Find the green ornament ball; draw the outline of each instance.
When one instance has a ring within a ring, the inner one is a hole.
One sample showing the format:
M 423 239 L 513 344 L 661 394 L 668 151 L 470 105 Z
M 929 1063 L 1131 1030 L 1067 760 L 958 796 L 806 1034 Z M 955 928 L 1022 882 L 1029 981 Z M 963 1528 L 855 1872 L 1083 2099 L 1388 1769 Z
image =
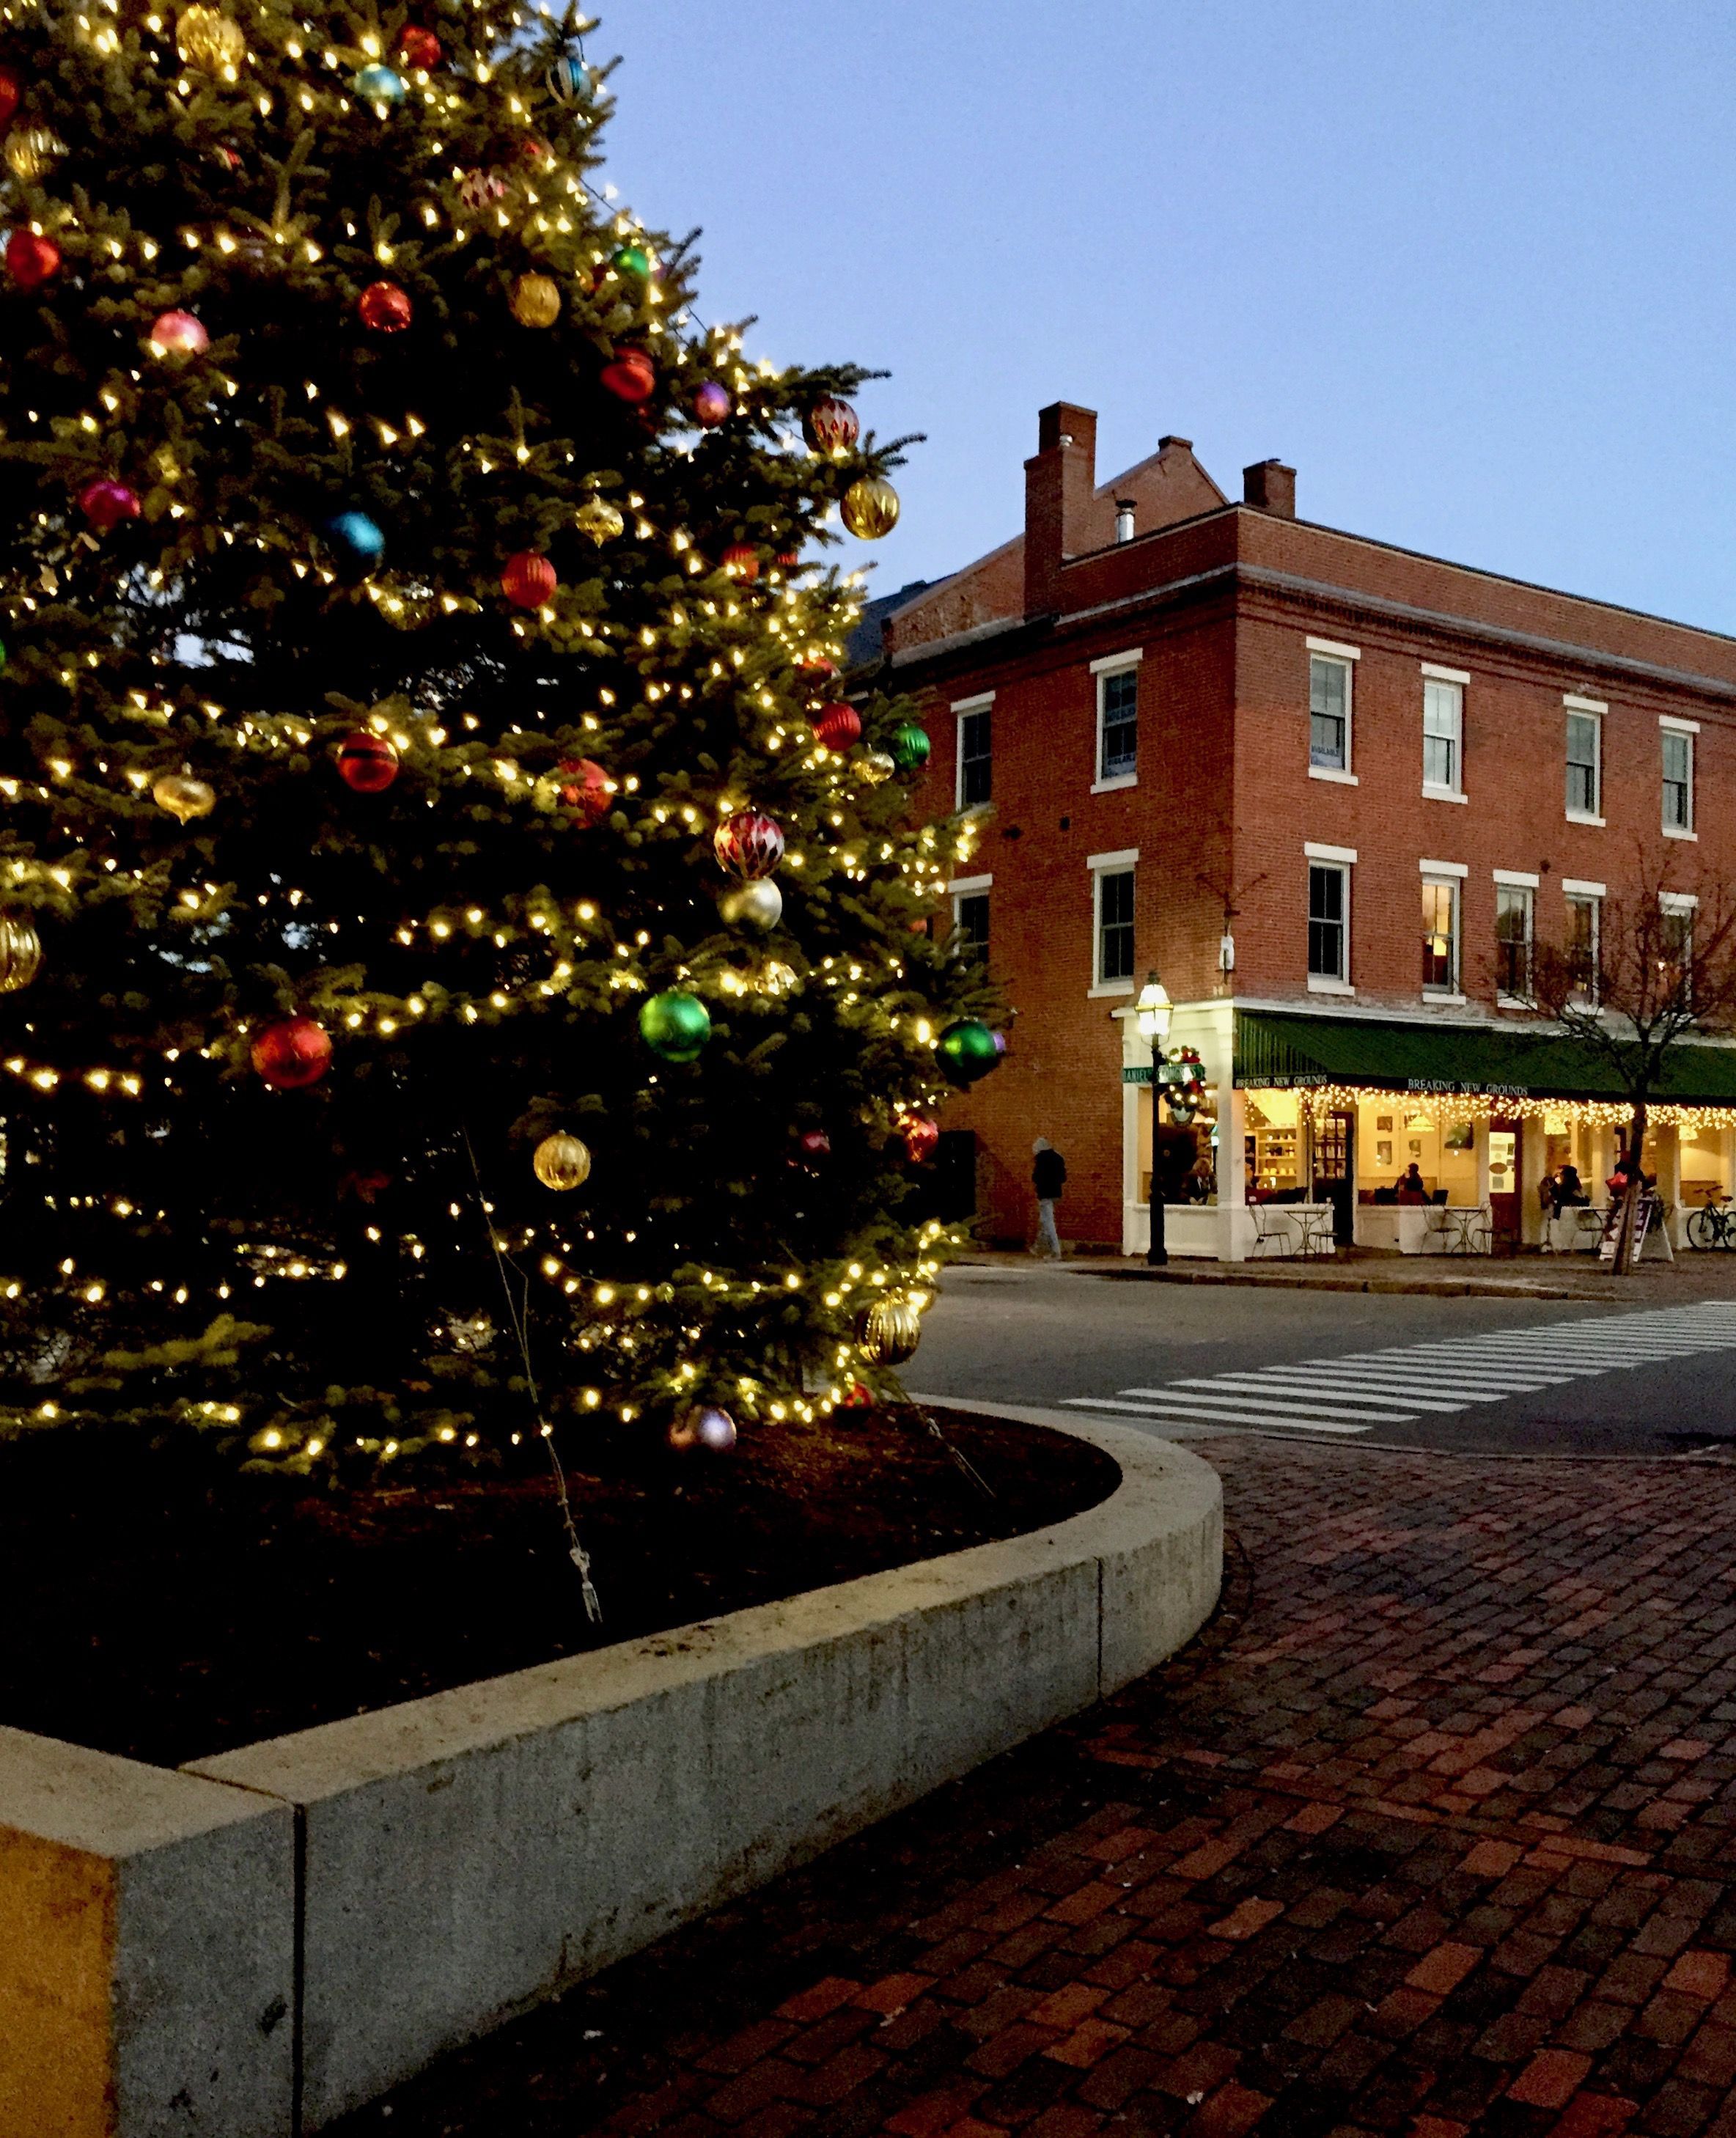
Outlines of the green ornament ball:
M 1001 1057 L 993 1032 L 977 1020 L 959 1020 L 947 1027 L 940 1035 L 937 1050 L 942 1069 L 948 1081 L 958 1086 L 968 1086 L 996 1067 Z
M 612 265 L 618 274 L 642 282 L 649 281 L 652 272 L 652 264 L 649 256 L 643 247 L 635 244 L 622 246 L 612 256 Z
M 700 998 L 684 990 L 673 988 L 649 998 L 641 1008 L 639 1022 L 642 1037 L 655 1053 L 666 1061 L 685 1063 L 696 1060 L 710 1037 L 711 1026 L 709 1013 Z
M 922 727 L 914 723 L 905 723 L 896 730 L 890 740 L 890 754 L 898 767 L 905 770 L 915 770 L 926 763 L 930 753 L 930 738 Z

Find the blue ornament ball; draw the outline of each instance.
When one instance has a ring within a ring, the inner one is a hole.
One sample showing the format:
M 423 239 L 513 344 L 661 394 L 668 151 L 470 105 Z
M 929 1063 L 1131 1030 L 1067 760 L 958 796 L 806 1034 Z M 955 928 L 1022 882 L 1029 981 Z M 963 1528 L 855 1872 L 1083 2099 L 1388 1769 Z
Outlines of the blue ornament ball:
M 407 92 L 407 85 L 402 77 L 393 69 L 382 63 L 375 62 L 364 66 L 354 77 L 354 87 L 361 96 L 375 104 L 395 105 L 402 102 Z
M 330 544 L 344 563 L 356 568 L 371 568 L 379 562 L 384 553 L 385 538 L 383 530 L 368 514 L 353 509 L 336 515 L 326 523 L 325 532 Z
M 551 95 L 563 104 L 572 103 L 588 91 L 591 86 L 590 71 L 582 60 L 564 56 L 554 60 L 545 73 L 545 84 Z

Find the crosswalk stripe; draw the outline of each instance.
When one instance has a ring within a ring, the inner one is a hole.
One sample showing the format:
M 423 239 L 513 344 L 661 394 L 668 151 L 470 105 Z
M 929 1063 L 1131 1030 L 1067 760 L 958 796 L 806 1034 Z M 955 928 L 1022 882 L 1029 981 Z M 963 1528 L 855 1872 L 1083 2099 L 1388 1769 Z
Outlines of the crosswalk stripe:
M 1127 1388 L 1117 1392 L 1121 1396 L 1139 1399 L 1202 1401 L 1237 1407 L 1257 1400 L 1251 1392 L 1226 1388 L 1217 1394 L 1207 1393 L 1215 1384 L 1202 1381 L 1179 1381 L 1160 1389 Z M 1365 1417 L 1372 1423 L 1407 1423 L 1412 1413 L 1391 1408 L 1378 1413 L 1366 1413 L 1330 1404 L 1317 1405 L 1274 1391 L 1270 1400 L 1262 1400 L 1261 1407 L 1277 1413 L 1348 1418 Z
M 1401 1403 L 1407 1409 L 1454 1413 L 1470 1407 L 1470 1400 L 1456 1401 L 1416 1395 L 1408 1386 L 1396 1381 L 1367 1384 L 1353 1383 L 1331 1374 L 1302 1375 L 1272 1369 L 1268 1372 L 1222 1375 L 1210 1382 L 1194 1381 L 1175 1383 L 1178 1387 L 1223 1387 L 1230 1390 L 1264 1390 L 1280 1394 L 1318 1394 L 1336 1403 L 1349 1403 L 1365 1408 Z
M 1121 1389 L 1114 1398 L 1065 1398 L 1069 1407 L 1139 1417 L 1154 1422 L 1353 1435 L 1381 1425 L 1412 1423 L 1423 1415 L 1457 1413 L 1639 1366 L 1736 1349 L 1736 1306 L 1720 1304 L 1666 1310 L 1643 1310 L 1466 1337 L 1449 1338 L 1207 1376 L 1180 1377 L 1162 1387 Z
M 1256 1426 L 1352 1435 L 1368 1431 L 1370 1422 L 1348 1423 L 1303 1418 L 1267 1413 L 1256 1407 L 1237 1406 L 1232 1410 L 1190 1402 L 1159 1407 L 1110 1399 L 1069 1398 L 1068 1406 L 1180 1423 Z

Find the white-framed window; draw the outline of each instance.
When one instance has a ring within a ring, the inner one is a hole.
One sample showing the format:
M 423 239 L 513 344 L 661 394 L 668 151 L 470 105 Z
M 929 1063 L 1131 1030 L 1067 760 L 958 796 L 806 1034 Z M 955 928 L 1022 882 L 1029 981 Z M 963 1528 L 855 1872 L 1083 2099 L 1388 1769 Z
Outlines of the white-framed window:
M 1422 667 L 1422 790 L 1426 798 L 1465 801 L 1463 782 L 1464 691 L 1469 679 L 1465 673 L 1423 663 Z
M 1660 715 L 1662 783 L 1662 828 L 1666 837 L 1695 838 L 1695 759 L 1699 724 L 1667 715 Z
M 1092 881 L 1093 914 L 1093 963 L 1091 993 L 1100 994 L 1131 993 L 1134 984 L 1134 891 L 1139 850 L 1132 849 L 1087 857 Z
M 1660 892 L 1659 901 L 1663 925 L 1660 930 L 1660 954 L 1666 964 L 1674 964 L 1677 969 L 1677 985 L 1685 1001 L 1692 1003 L 1692 965 L 1695 914 L 1699 901 L 1696 895 Z
M 953 901 L 955 949 L 958 955 L 987 960 L 990 952 L 990 895 L 993 876 L 987 874 L 954 881 L 948 886 Z
M 1564 950 L 1578 980 L 1578 1001 L 1594 1008 L 1599 999 L 1599 972 L 1601 956 L 1601 910 L 1607 887 L 1602 882 L 1563 878 L 1562 885 L 1565 903 Z
M 1460 1000 L 1460 884 L 1468 870 L 1465 865 L 1425 862 L 1421 866 L 1421 987 L 1425 997 Z
M 1349 992 L 1351 862 L 1341 859 L 1319 858 L 1310 850 L 1308 863 L 1307 972 L 1309 991 L 1327 993 Z
M 1348 779 L 1351 776 L 1354 661 L 1335 653 L 1309 652 L 1309 773 L 1328 778 Z
M 1565 735 L 1566 814 L 1569 820 L 1602 827 L 1602 738 L 1603 715 L 1607 710 L 1604 703 L 1569 695 L 1565 697 Z
M 953 704 L 957 725 L 957 807 L 961 809 L 985 806 L 992 799 L 992 693 Z
M 1136 784 L 1138 774 L 1138 740 L 1140 650 L 1095 660 L 1091 665 L 1096 688 L 1096 756 L 1093 792 L 1101 792 Z
M 1529 1004 L 1533 998 L 1534 904 L 1539 880 L 1534 875 L 1499 871 L 1495 872 L 1496 980 L 1498 1001 L 1512 1004 Z

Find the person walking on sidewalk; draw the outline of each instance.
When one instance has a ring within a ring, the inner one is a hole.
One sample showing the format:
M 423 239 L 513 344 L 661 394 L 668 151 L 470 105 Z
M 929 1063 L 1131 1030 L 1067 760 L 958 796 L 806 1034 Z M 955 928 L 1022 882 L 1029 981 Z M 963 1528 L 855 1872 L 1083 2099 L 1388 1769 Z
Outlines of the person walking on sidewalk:
M 1034 1141 L 1031 1179 L 1038 1208 L 1038 1232 L 1031 1252 L 1036 1256 L 1061 1259 L 1063 1253 L 1056 1223 L 1056 1206 L 1063 1192 L 1066 1174 L 1065 1160 L 1046 1138 L 1039 1135 Z

